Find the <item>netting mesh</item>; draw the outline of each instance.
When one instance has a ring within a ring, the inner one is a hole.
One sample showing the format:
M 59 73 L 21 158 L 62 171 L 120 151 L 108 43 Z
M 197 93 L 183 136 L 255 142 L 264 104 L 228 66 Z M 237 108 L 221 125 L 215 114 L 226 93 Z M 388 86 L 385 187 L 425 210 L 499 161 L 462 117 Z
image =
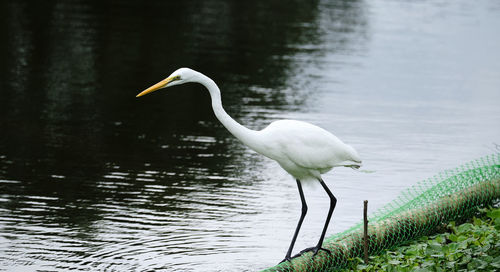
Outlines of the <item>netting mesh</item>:
M 442 172 L 409 188 L 393 201 L 380 209 L 369 217 L 368 238 L 369 255 L 375 255 L 382 251 L 423 236 L 432 234 L 439 228 L 452 221 L 468 218 L 476 212 L 478 207 L 490 204 L 500 198 L 500 152 L 470 162 L 455 169 Z M 350 258 L 363 257 L 363 226 L 362 222 L 345 231 L 325 239 L 323 247 L 331 251 L 331 255 L 321 251 L 313 258 L 310 252 L 274 267 L 264 270 L 265 272 L 276 271 L 332 271 L 346 266 Z

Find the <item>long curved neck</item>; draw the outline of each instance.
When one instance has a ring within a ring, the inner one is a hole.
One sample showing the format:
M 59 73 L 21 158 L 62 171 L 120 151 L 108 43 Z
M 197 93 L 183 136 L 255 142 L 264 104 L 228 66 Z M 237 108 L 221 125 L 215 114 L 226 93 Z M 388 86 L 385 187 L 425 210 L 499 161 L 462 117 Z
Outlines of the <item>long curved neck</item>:
M 246 145 L 258 152 L 260 151 L 259 142 L 258 131 L 252 130 L 245 127 L 240 124 L 228 115 L 222 106 L 221 95 L 220 90 L 214 81 L 208 77 L 200 73 L 199 74 L 199 82 L 207 88 L 210 94 L 212 103 L 212 107 L 216 117 L 228 130 L 232 134 L 238 139 Z

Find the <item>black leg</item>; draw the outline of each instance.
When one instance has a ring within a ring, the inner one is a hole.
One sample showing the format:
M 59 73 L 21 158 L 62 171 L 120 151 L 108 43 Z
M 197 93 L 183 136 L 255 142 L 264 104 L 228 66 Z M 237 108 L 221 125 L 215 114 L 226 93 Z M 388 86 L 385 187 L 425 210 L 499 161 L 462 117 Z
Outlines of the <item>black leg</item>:
M 331 217 L 336 205 L 337 201 L 335 197 L 321 178 L 318 179 L 324 189 L 327 193 L 330 199 L 330 205 L 326 221 L 319 241 L 317 245 L 314 254 L 315 256 L 319 250 L 320 250 L 327 230 Z
M 328 229 L 328 225 L 330 222 L 331 217 L 332 219 L 332 214 L 336 204 L 337 204 L 337 200 L 323 180 L 320 177 L 319 182 L 330 198 L 330 208 L 328 211 L 328 215 L 326 218 L 325 226 L 323 227 L 323 231 L 321 232 L 321 236 L 319 239 L 318 243 L 314 249 L 314 255 L 312 256 L 315 256 L 321 248 L 321 245 L 323 245 L 323 241 L 325 238 L 326 230 Z M 327 251 L 329 250 L 324 249 Z
M 312 251 L 313 253 L 313 257 L 321 250 L 323 250 L 330 254 L 332 253 L 328 250 L 321 247 L 328 227 L 333 211 L 336 205 L 337 200 L 334 196 L 321 178 L 318 179 L 324 189 L 327 193 L 330 199 L 330 206 L 325 224 L 320 238 L 318 244 L 314 247 L 307 248 L 303 250 L 298 254 L 294 257 L 302 255 L 303 253 Z
M 328 215 L 326 218 L 325 226 L 323 227 L 323 231 L 321 232 L 321 236 L 318 243 L 315 247 L 310 247 L 303 250 L 298 254 L 292 257 L 294 257 L 294 258 L 311 251 L 313 252 L 313 257 L 317 255 L 320 250 L 326 251 L 326 252 L 331 254 L 330 250 L 321 247 L 323 244 L 323 240 L 325 239 L 326 229 L 328 229 L 328 225 L 330 222 L 331 217 L 332 219 L 332 214 L 336 204 L 337 204 L 337 200 L 325 183 L 321 178 L 318 178 L 319 182 L 330 198 L 330 208 L 328 211 Z
M 296 179 L 298 180 L 296 180 L 302 205 L 302 209 L 301 216 L 299 220 L 293 237 L 289 248 L 286 254 L 285 258 L 282 262 L 291 260 L 291 254 L 298 235 L 300 229 L 308 209 L 305 199 L 300 180 Z

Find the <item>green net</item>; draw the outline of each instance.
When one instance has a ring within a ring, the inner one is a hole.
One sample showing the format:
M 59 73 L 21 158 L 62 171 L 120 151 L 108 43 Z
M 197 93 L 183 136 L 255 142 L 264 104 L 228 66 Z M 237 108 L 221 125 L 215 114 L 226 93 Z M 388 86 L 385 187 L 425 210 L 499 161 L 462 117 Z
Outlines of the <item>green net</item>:
M 451 221 L 459 220 L 471 217 L 477 210 L 477 208 L 491 203 L 500 199 L 500 152 L 473 161 L 452 170 L 445 171 L 433 177 L 418 183 L 405 191 L 393 201 L 380 209 L 369 217 L 368 236 L 368 251 L 371 256 L 398 245 L 415 239 L 424 235 L 430 235 Z M 310 252 L 274 267 L 264 270 L 265 272 L 276 271 L 332 271 L 346 266 L 351 258 L 362 257 L 364 252 L 363 241 L 363 226 L 362 222 L 345 231 L 334 235 L 324 241 L 323 247 L 331 251 L 331 255 L 321 251 L 313 258 Z

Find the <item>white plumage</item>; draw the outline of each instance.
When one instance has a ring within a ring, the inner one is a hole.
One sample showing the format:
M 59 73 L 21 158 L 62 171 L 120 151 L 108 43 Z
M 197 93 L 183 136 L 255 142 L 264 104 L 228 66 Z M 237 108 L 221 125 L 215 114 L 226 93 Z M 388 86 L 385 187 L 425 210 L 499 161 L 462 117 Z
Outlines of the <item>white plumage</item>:
M 355 150 L 350 146 L 345 144 L 335 136 L 327 131 L 319 127 L 306 122 L 291 120 L 280 120 L 272 123 L 267 127 L 259 132 L 260 136 L 266 140 L 266 149 L 262 150 L 260 153 L 278 162 L 280 166 L 297 179 L 301 180 L 306 179 L 317 179 L 322 177 L 320 175 L 329 171 L 333 168 L 342 166 L 359 167 L 361 163 L 361 159 Z

